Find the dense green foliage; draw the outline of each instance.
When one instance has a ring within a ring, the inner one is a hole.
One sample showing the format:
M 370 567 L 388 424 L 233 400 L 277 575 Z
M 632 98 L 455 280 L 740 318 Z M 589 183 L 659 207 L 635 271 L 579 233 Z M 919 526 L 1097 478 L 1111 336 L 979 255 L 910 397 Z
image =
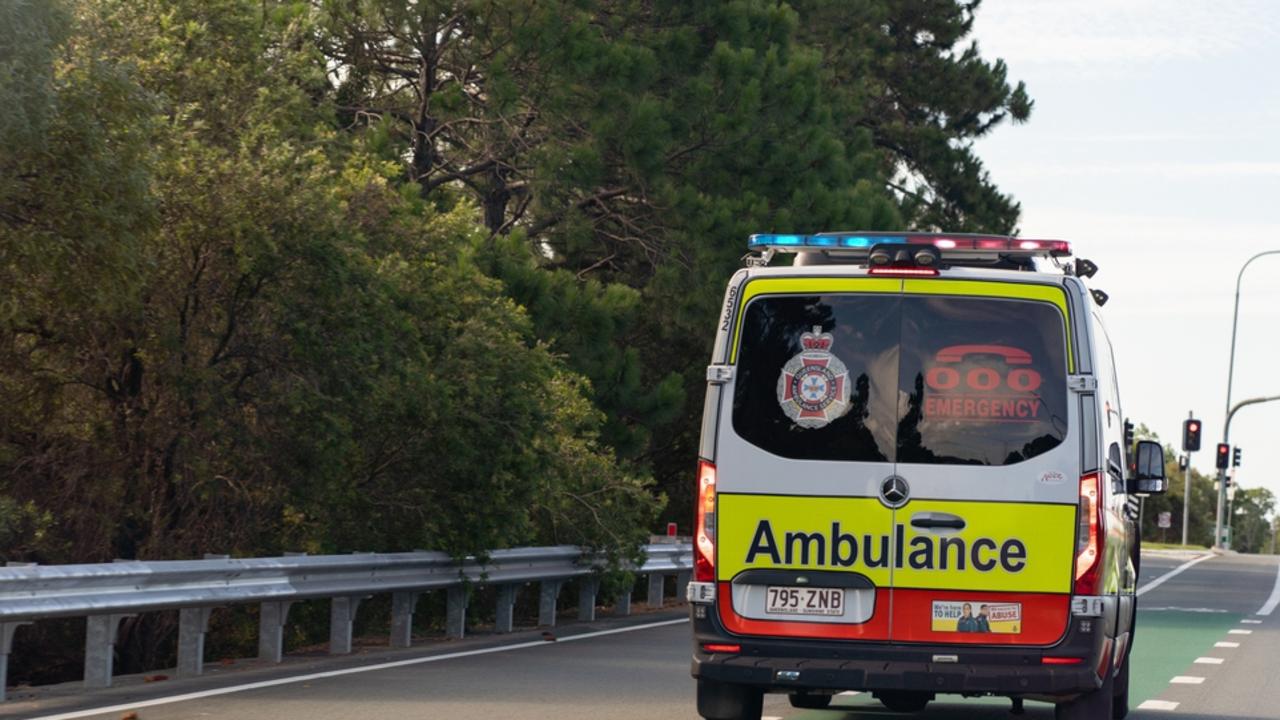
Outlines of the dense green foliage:
M 469 201 L 436 202 L 400 185 L 400 169 L 340 132 L 324 95 L 324 65 L 303 7 L 278 7 L 264 17 L 260 3 L 103 2 L 82 7 L 75 37 L 45 76 L 47 112 L 5 123 L 17 137 L 6 157 L 18 185 L 0 231 L 6 294 L 0 381 L 6 390 L 0 446 L 7 558 L 47 560 L 190 556 L 215 550 L 243 553 L 432 547 L 461 553 L 520 543 L 573 542 L 624 549 L 647 533 L 659 504 L 642 472 L 618 460 L 599 437 L 605 418 L 591 403 L 589 384 L 540 340 L 528 315 L 480 265 L 486 235 Z M 53 42 L 49 31 L 30 35 L 35 46 Z M 41 142 L 16 142 L 25 131 Z M 31 22 L 57 22 L 46 13 Z
M 651 526 L 662 501 L 648 479 L 681 496 L 691 464 L 701 368 L 719 295 L 750 231 L 947 225 L 963 229 L 1013 230 L 1018 208 L 993 189 L 968 145 L 1006 117 L 1025 119 L 1031 102 L 966 41 L 976 3 L 933 0 L 833 3 L 466 0 L 165 1 L 88 0 L 64 4 L 13 0 L 1 6 L 0 207 L 0 531 L 5 559 L 82 560 L 304 549 L 320 551 L 429 545 L 461 553 L 514 543 L 568 541 L 624 549 Z
M 0 559 L 50 562 L 266 553 L 436 548 L 459 554 L 527 543 L 577 543 L 627 555 L 664 515 L 687 526 L 702 376 L 720 296 L 751 232 L 914 227 L 1014 231 L 1018 206 L 995 189 L 970 145 L 1005 119 L 1026 120 L 1032 102 L 968 42 L 975 0 L 822 0 L 691 3 L 674 0 L 0 0 Z

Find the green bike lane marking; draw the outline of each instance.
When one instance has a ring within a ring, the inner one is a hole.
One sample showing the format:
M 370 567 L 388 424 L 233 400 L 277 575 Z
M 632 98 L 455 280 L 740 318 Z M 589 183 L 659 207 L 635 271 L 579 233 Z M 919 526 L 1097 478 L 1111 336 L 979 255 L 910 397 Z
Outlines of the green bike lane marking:
M 1138 614 L 1136 638 L 1131 661 L 1130 708 L 1135 708 L 1145 700 L 1155 698 L 1165 690 L 1174 676 L 1204 674 L 1189 670 L 1197 657 L 1213 653 L 1214 643 L 1227 637 L 1227 630 L 1238 627 L 1243 615 L 1236 613 L 1175 610 L 1140 610 Z M 833 709 L 818 711 L 789 710 L 781 714 L 789 720 L 854 720 L 858 718 L 903 717 L 886 709 L 867 692 L 853 697 L 836 697 Z M 923 714 L 927 717 L 949 718 L 989 717 L 1004 717 L 1011 702 L 1002 697 L 964 698 L 957 695 L 940 695 Z M 1027 719 L 1052 716 L 1050 705 L 1027 701 Z M 767 710 L 764 715 L 776 714 Z
M 1174 676 L 1187 674 L 1200 675 L 1204 672 L 1188 671 L 1196 658 L 1213 652 L 1215 642 L 1225 639 L 1229 630 L 1238 626 L 1243 614 L 1224 612 L 1195 612 L 1179 610 L 1144 610 L 1139 607 L 1136 636 L 1131 664 L 1130 705 L 1134 708 L 1143 701 L 1159 696 L 1168 686 Z

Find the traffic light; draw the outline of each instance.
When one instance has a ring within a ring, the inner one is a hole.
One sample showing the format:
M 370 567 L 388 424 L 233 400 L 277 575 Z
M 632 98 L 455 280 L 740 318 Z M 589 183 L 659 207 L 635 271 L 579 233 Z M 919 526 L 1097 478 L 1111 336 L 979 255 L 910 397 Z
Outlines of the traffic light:
M 1235 447 L 1233 453 L 1232 467 L 1237 467 L 1241 465 L 1241 450 L 1239 447 Z
M 1184 452 L 1192 452 L 1199 451 L 1201 446 L 1201 422 L 1197 419 L 1192 418 L 1184 421 L 1184 427 L 1182 448 Z
M 1225 443 L 1219 443 L 1217 447 L 1216 464 L 1216 468 L 1220 470 L 1224 470 L 1228 469 L 1231 456 L 1231 447 Z

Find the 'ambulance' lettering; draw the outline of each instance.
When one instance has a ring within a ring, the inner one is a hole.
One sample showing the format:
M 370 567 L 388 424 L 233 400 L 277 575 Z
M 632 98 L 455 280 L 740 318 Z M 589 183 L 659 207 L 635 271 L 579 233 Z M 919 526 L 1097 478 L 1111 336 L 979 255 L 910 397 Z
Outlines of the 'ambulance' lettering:
M 968 544 L 965 538 L 953 536 L 938 538 L 927 535 L 911 537 L 908 550 L 905 525 L 894 524 L 892 536 L 867 533 L 860 536 L 843 531 L 839 522 L 833 522 L 828 536 L 818 532 L 784 532 L 781 545 L 768 519 L 759 521 L 745 559 L 746 565 L 754 564 L 758 557 L 766 558 L 775 565 L 812 565 L 845 568 L 861 564 L 869 568 L 885 568 L 890 566 L 890 544 L 894 545 L 893 566 L 900 569 L 907 565 L 916 570 L 965 570 L 969 566 L 980 572 L 990 572 L 998 567 L 1006 573 L 1017 573 L 1026 568 L 1027 548 L 1021 540 L 1011 538 L 999 543 L 991 538 L 981 537 Z

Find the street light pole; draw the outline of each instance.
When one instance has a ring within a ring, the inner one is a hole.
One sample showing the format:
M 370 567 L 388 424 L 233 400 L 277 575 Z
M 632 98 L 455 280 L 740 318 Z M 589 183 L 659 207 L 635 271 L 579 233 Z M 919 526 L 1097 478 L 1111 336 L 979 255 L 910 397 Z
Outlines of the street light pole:
M 1222 541 L 1223 514 L 1226 491 L 1225 481 L 1227 469 L 1218 469 L 1218 475 L 1219 487 L 1217 513 L 1215 528 L 1215 547 L 1224 548 Z M 1235 413 L 1244 407 L 1251 405 L 1280 400 L 1280 395 L 1254 398 L 1241 401 L 1229 410 L 1226 417 L 1223 440 L 1224 444 L 1229 444 L 1229 431 L 1231 422 Z
M 1236 346 L 1241 283 L 1244 272 L 1252 262 L 1264 256 L 1280 254 L 1280 249 L 1260 252 L 1246 260 L 1238 273 L 1235 293 L 1231 342 L 1228 370 L 1228 381 L 1225 406 L 1227 417 L 1224 427 L 1223 443 L 1228 443 L 1228 434 L 1232 403 L 1231 405 L 1234 365 L 1234 356 Z M 1215 528 L 1214 547 L 1223 548 L 1224 544 L 1221 535 L 1223 519 L 1223 506 L 1225 499 L 1225 473 L 1219 469 L 1219 478 L 1218 499 Z

